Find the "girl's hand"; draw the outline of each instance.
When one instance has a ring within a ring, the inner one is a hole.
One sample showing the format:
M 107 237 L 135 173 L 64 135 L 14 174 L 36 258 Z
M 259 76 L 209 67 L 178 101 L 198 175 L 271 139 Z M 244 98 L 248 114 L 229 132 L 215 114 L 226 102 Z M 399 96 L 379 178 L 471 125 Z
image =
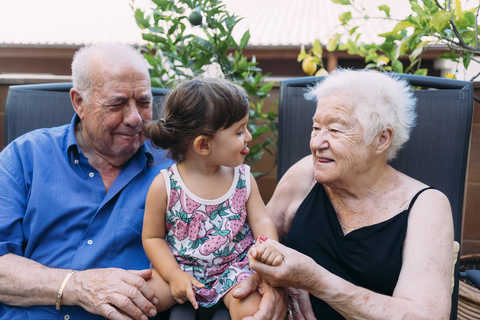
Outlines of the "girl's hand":
M 195 298 L 195 292 L 192 287 L 193 286 L 200 289 L 204 287 L 205 285 L 198 281 L 191 275 L 181 270 L 176 270 L 171 274 L 169 283 L 172 296 L 179 304 L 183 304 L 187 301 L 189 301 L 195 309 L 198 309 L 198 305 Z
M 308 291 L 310 283 L 313 278 L 321 277 L 321 268 L 311 258 L 285 246 L 273 240 L 269 239 L 253 250 L 249 251 L 248 257 L 249 261 L 249 265 L 252 270 L 256 272 L 273 287 L 293 287 L 303 289 Z M 252 255 L 257 249 L 261 250 L 261 248 L 268 245 L 272 247 L 280 253 L 283 257 L 283 259 L 279 265 L 275 266 L 266 264 L 259 261 Z
M 279 266 L 282 262 L 284 258 L 282 253 L 275 247 L 271 243 L 267 243 L 268 238 L 262 236 L 258 236 L 253 247 L 250 249 L 249 254 L 255 259 L 267 265 L 275 266 Z

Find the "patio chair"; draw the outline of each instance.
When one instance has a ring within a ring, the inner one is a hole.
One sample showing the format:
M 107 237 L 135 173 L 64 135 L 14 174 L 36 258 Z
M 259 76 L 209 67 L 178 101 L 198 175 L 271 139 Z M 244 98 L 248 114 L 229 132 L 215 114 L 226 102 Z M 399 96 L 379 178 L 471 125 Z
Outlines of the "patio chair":
M 461 239 L 462 215 L 466 169 L 473 109 L 473 83 L 434 77 L 408 75 L 396 75 L 405 79 L 413 86 L 427 88 L 431 90 L 413 90 L 417 100 L 417 124 L 411 133 L 410 139 L 391 163 L 394 168 L 445 193 L 451 204 L 454 223 L 454 236 L 456 241 L 460 243 Z M 280 179 L 287 169 L 297 161 L 310 153 L 309 144 L 312 125 L 312 117 L 315 113 L 316 102 L 305 100 L 304 95 L 306 89 L 325 77 L 304 77 L 280 82 L 279 110 L 278 171 L 277 178 Z M 456 262 L 451 316 L 451 320 L 455 320 L 457 315 L 459 269 Z
M 10 86 L 7 97 L 5 108 L 5 146 L 21 135 L 30 131 L 41 128 L 58 126 L 69 123 L 74 113 L 70 99 L 69 92 L 72 87 L 72 83 L 51 83 L 47 84 L 38 84 Z M 227 309 L 222 305 L 217 308 L 213 308 L 202 310 L 196 313 L 192 306 L 187 304 L 174 306 L 170 312 L 170 319 L 189 320 L 201 319 L 228 320 L 230 319 Z M 163 114 L 163 103 L 165 96 L 170 90 L 156 88 L 152 88 L 152 93 L 154 98 L 153 109 L 153 118 L 158 120 Z
M 70 98 L 69 92 L 72 87 L 72 83 L 49 83 L 47 84 L 17 85 L 9 87 L 5 108 L 5 146 L 19 136 L 30 131 L 40 128 L 52 127 L 67 124 L 69 123 L 74 113 L 73 107 Z M 154 99 L 154 118 L 159 118 L 162 113 L 163 100 L 168 90 L 156 88 L 152 88 L 152 92 Z

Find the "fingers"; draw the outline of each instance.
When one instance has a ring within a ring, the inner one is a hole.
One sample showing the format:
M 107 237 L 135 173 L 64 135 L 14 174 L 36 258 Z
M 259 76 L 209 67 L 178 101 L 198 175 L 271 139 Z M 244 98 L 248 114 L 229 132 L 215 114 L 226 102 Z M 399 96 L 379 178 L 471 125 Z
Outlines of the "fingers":
M 268 265 L 276 266 L 280 265 L 283 260 L 283 254 L 269 242 L 261 244 L 256 247 L 251 249 L 250 252 L 251 256 L 256 259 L 256 260 Z
M 155 301 L 158 302 L 153 291 L 148 287 L 144 278 L 151 274 L 151 271 L 145 272 L 130 272 L 120 269 L 110 268 L 108 269 L 94 269 L 77 272 L 71 279 L 64 293 L 65 300 L 70 304 L 80 306 L 92 313 L 99 314 L 110 319 L 145 319 L 156 315 L 156 310 L 154 306 Z
M 262 280 L 258 274 L 252 274 L 252 275 L 245 279 L 239 284 L 237 285 L 232 293 L 232 296 L 237 299 L 242 299 L 246 297 L 252 292 L 257 291 L 258 286 L 260 285 Z
M 188 299 L 192 305 L 195 309 L 198 309 L 198 304 L 196 300 L 196 295 L 193 289 L 191 287 L 186 293 Z
M 204 286 L 206 285 L 202 283 L 192 276 L 191 277 L 192 285 L 199 289 L 206 287 Z
M 309 320 L 316 319 L 312 309 L 308 292 L 300 289 L 289 288 L 288 293 L 289 291 L 289 310 L 293 313 L 287 317 L 289 319 L 302 320 Z
M 280 320 L 284 320 L 285 318 L 287 307 L 287 291 L 283 288 L 273 288 L 264 282 L 259 289 L 259 293 L 263 296 L 259 306 L 259 310 L 255 314 L 252 319 L 265 319 Z

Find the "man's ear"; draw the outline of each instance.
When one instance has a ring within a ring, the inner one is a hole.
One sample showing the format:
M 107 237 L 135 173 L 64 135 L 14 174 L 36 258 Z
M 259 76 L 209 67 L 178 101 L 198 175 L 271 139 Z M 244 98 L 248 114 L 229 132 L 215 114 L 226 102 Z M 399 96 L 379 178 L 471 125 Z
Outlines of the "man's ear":
M 193 143 L 193 148 L 196 153 L 202 155 L 208 155 L 210 152 L 211 151 L 210 146 L 210 138 L 206 137 L 208 136 L 201 135 L 196 138 Z
M 391 143 L 394 135 L 393 130 L 389 125 L 388 127 L 381 132 L 378 137 L 377 154 L 379 154 L 387 150 Z
M 72 88 L 70 91 L 70 96 L 72 103 L 73 107 L 75 111 L 78 115 L 81 120 L 83 120 L 84 116 L 84 101 L 79 92 L 76 88 Z

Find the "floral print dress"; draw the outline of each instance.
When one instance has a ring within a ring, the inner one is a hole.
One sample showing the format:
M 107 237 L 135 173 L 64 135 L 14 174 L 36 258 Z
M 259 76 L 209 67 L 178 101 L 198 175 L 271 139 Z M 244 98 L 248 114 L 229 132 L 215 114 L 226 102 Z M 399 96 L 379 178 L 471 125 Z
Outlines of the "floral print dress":
M 232 288 L 254 272 L 249 269 L 247 254 L 254 241 L 253 235 L 246 220 L 247 213 L 245 205 L 250 193 L 250 166 L 244 165 L 234 168 L 234 179 L 228 192 L 223 196 L 214 200 L 208 200 L 197 197 L 187 188 L 175 165 L 162 171 L 169 194 L 166 221 L 166 240 L 182 270 L 189 273 L 206 286 L 201 289 L 196 289 L 196 300 L 202 307 L 210 307 L 214 305 Z

